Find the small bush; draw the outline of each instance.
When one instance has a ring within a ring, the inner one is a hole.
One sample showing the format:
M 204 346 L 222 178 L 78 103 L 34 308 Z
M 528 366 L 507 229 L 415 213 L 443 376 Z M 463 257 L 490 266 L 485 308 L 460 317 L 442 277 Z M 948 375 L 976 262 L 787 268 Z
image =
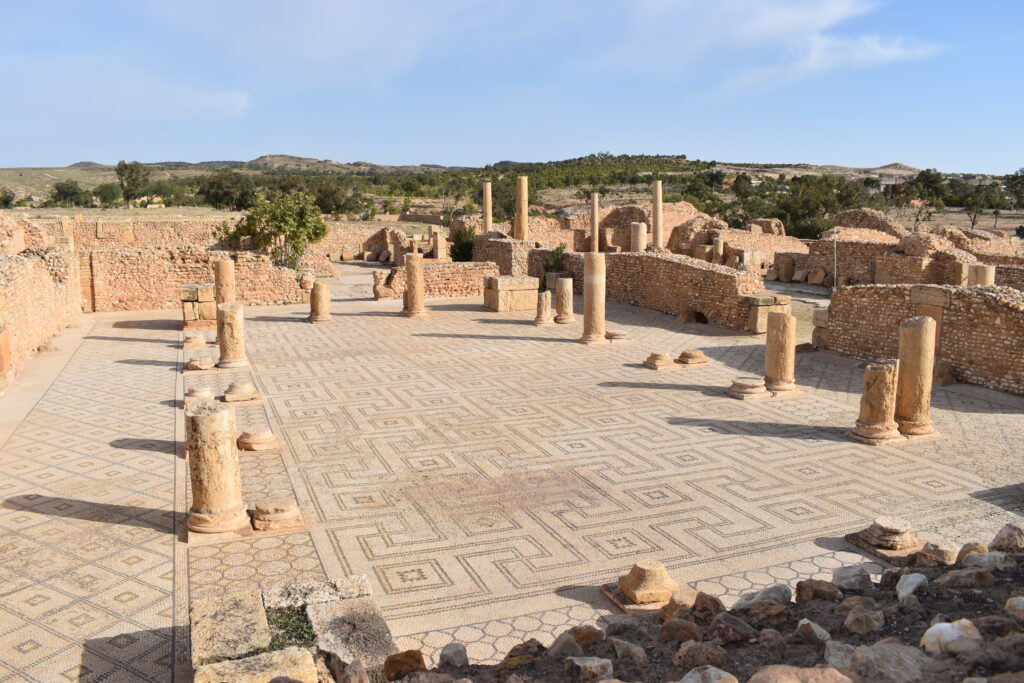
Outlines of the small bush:
M 472 260 L 472 254 L 473 242 L 475 235 L 475 229 L 471 226 L 463 226 L 452 231 L 450 236 L 451 240 L 450 254 L 453 261 L 460 262 L 467 262 Z
M 1024 239 L 1024 225 L 1021 225 L 1016 228 L 1016 236 L 1020 238 Z
M 561 243 L 558 247 L 552 250 L 545 259 L 544 264 L 544 269 L 545 273 L 550 272 L 560 272 L 563 268 L 564 257 L 567 245 L 565 243 Z

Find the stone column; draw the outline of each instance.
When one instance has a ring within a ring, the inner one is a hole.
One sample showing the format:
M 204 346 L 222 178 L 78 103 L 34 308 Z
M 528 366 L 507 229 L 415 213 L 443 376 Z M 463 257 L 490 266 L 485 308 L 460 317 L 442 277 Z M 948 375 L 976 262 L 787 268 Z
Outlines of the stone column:
M 901 324 L 899 340 L 899 366 L 896 397 L 895 417 L 900 432 L 907 435 L 924 435 L 934 432 L 930 416 L 930 407 L 936 339 L 936 322 L 931 317 L 920 316 L 908 319 Z
M 721 264 L 725 261 L 724 250 L 724 241 L 720 238 L 715 238 L 713 242 L 712 262 L 716 264 Z
M 190 473 L 192 501 L 187 522 L 187 528 L 194 532 L 209 533 L 233 531 L 249 526 L 249 519 L 242 499 L 239 459 L 235 443 L 235 418 L 233 408 L 208 401 L 202 401 L 191 406 L 186 412 L 186 448 Z
M 405 316 L 410 317 L 425 317 L 427 313 L 424 304 L 425 292 L 423 254 L 407 254 L 405 258 L 406 278 L 406 307 Z
M 484 233 L 492 231 L 493 220 L 492 197 L 492 184 L 489 180 L 483 183 L 483 198 L 482 202 L 483 210 L 483 225 Z
M 440 260 L 446 259 L 449 257 L 448 250 L 448 242 L 446 236 L 442 231 L 434 232 L 434 243 L 433 248 L 434 254 L 434 258 Z
M 245 348 L 244 313 L 242 304 L 234 302 L 217 304 L 217 332 L 219 348 L 219 361 L 216 365 L 221 368 L 235 368 L 248 366 Z
M 528 176 L 518 176 L 516 188 L 516 206 L 515 221 L 513 233 L 513 238 L 517 240 L 528 240 Z
M 606 273 L 605 254 L 598 252 L 584 253 L 584 324 L 583 335 L 579 342 L 590 345 L 609 343 L 605 336 L 606 328 L 605 312 L 606 294 Z
M 853 431 L 853 437 L 869 442 L 876 442 L 900 437 L 894 417 L 895 413 L 897 378 L 899 364 L 898 360 L 886 360 L 867 364 L 864 375 L 864 388 L 860 403 L 860 414 Z
M 537 311 L 534 323 L 536 325 L 547 325 L 553 323 L 551 304 L 551 290 L 545 290 L 538 293 Z
M 995 266 L 979 264 L 971 264 L 968 269 L 968 278 L 967 285 L 972 286 L 979 285 L 983 286 L 995 284 Z
M 647 248 L 647 225 L 644 223 L 632 222 L 630 228 L 630 252 L 644 252 Z
M 784 312 L 770 312 L 767 316 L 767 330 L 765 352 L 765 384 L 768 391 L 777 392 L 792 391 L 796 389 L 795 374 L 796 317 Z
M 572 278 L 559 278 L 556 287 L 556 311 L 555 322 L 559 324 L 566 324 L 574 322 L 575 318 L 573 310 L 573 282 Z
M 663 208 L 662 204 L 663 200 L 662 185 L 662 180 L 655 180 L 653 184 L 653 207 L 652 211 L 653 233 L 653 245 L 656 251 L 664 248 L 663 222 Z
M 591 252 L 597 252 L 600 250 L 600 245 L 599 194 L 595 192 L 591 196 Z
M 331 308 L 331 295 L 329 283 L 323 280 L 316 280 L 312 288 L 310 299 L 311 311 L 309 319 L 310 323 L 327 323 L 332 321 Z
M 233 260 L 229 259 L 222 259 L 214 262 L 215 287 L 215 300 L 216 304 L 235 302 L 236 298 L 235 275 L 235 265 Z

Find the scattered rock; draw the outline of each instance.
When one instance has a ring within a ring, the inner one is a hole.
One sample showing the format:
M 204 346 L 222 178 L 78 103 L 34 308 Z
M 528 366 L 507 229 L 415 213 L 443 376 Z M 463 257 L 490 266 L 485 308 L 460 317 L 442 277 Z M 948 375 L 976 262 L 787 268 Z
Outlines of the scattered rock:
M 788 586 L 781 584 L 773 584 L 759 591 L 744 594 L 732 607 L 733 610 L 743 610 L 748 609 L 756 603 L 766 601 L 772 601 L 783 604 L 790 602 L 792 598 L 792 593 Z
M 1024 620 L 1024 597 L 1020 596 L 1015 596 L 1008 599 L 1004 606 L 1005 611 L 1017 619 Z
M 358 658 L 370 670 L 379 669 L 389 655 L 398 652 L 390 631 L 375 601 L 369 596 L 308 605 L 306 609 L 306 614 L 317 636 L 317 648 L 328 656 L 328 660 L 334 668 L 338 662 L 350 662 Z
M 941 540 L 926 542 L 922 548 L 914 555 L 914 565 L 925 567 L 947 566 L 955 563 L 958 552 L 957 547 L 951 543 Z
M 698 641 L 702 640 L 702 634 L 700 629 L 694 621 L 686 619 L 673 618 L 663 623 L 659 631 L 657 636 L 659 640 L 678 641 L 680 642 L 690 640 Z
M 571 632 L 567 631 L 558 636 L 546 652 L 547 656 L 554 658 L 563 658 L 573 656 L 583 656 L 583 649 Z
M 760 632 L 759 640 L 760 644 L 764 647 L 771 661 L 781 661 L 785 655 L 787 650 L 786 640 L 779 631 L 767 627 Z
M 988 616 L 977 617 L 972 620 L 975 625 L 983 635 L 994 636 L 1004 636 L 1019 630 L 1016 620 L 1012 618 L 996 615 L 986 615 Z
M 58 351 L 58 347 L 51 341 L 48 340 L 38 347 L 37 351 L 42 353 L 45 352 L 54 352 Z
M 191 629 L 191 648 L 193 667 L 246 656 L 264 649 L 270 645 L 271 635 L 260 590 L 252 590 L 193 600 L 190 611 Z
M 574 672 L 579 683 L 593 683 L 609 679 L 613 674 L 613 665 L 611 660 L 594 657 L 570 657 L 565 659 L 566 665 L 566 670 Z
M 227 681 L 234 683 L 265 683 L 269 681 L 287 681 L 291 683 L 318 683 L 318 674 L 316 665 L 311 653 L 307 650 L 296 647 L 290 647 L 285 649 L 256 655 L 247 658 L 210 664 L 195 669 L 193 683 L 220 683 Z
M 989 550 L 1012 550 L 1024 548 L 1024 530 L 1017 526 L 1012 524 L 1006 524 L 1000 530 L 989 545 Z
M 426 671 L 426 665 L 422 651 L 413 649 L 401 652 L 388 656 L 385 660 L 383 666 L 383 673 L 387 680 L 395 680 L 415 671 Z
M 629 573 L 619 578 L 618 584 L 621 591 L 633 602 L 637 604 L 642 604 L 668 601 L 679 588 L 678 584 L 672 580 L 663 564 L 656 561 L 643 561 L 633 565 Z
M 606 624 L 604 632 L 608 635 L 615 635 L 624 633 L 628 633 L 634 629 L 639 622 L 635 617 L 627 614 L 619 614 L 611 617 Z
M 995 672 L 1017 672 L 1024 671 L 1024 634 L 1016 633 L 995 640 L 982 648 L 978 648 L 965 654 L 963 660 L 968 669 L 982 669 Z M 988 680 L 995 682 L 1017 683 L 1012 675 L 994 677 Z
M 468 666 L 469 662 L 465 645 L 457 642 L 450 642 L 441 649 L 439 656 L 439 666 L 443 667 L 448 666 L 458 668 Z
M 995 584 L 995 578 L 990 572 L 980 568 L 975 567 L 966 569 L 952 570 L 948 571 L 936 580 L 937 584 L 945 588 L 968 588 L 987 587 Z
M 795 602 L 799 603 L 817 599 L 833 601 L 837 602 L 842 600 L 844 596 L 842 590 L 832 582 L 815 579 L 799 581 L 796 586 L 795 597 Z
M 895 683 L 909 683 L 921 680 L 924 676 L 922 667 L 928 660 L 927 656 L 916 648 L 893 642 L 880 642 L 873 645 L 859 647 L 853 652 L 850 662 L 850 670 L 869 681 L 883 681 Z
M 862 607 L 858 607 L 850 611 L 844 622 L 844 627 L 847 631 L 861 635 L 864 635 L 879 630 L 884 626 L 885 620 L 883 613 L 879 611 Z
M 189 361 L 187 365 L 187 369 L 192 370 L 208 370 L 214 368 L 215 362 L 212 358 L 204 357 L 202 358 L 194 358 Z
M 224 402 L 234 402 L 249 401 L 258 399 L 259 395 L 253 383 L 249 381 L 233 381 L 224 393 Z
M 963 545 L 958 554 L 956 562 L 958 564 L 963 564 L 966 557 L 974 553 L 986 553 L 989 551 L 988 546 L 984 543 L 968 543 Z
M 914 573 L 901 576 L 897 583 L 896 588 L 897 599 L 902 602 L 907 597 L 911 595 L 917 590 L 927 585 L 928 581 L 927 577 L 919 573 Z
M 603 641 L 605 638 L 605 632 L 601 629 L 592 625 L 580 625 L 572 628 L 568 631 L 579 644 L 584 646 Z
M 1014 567 L 1016 563 L 1014 559 L 1005 553 L 1000 551 L 992 551 L 981 553 L 972 553 L 966 556 L 963 563 L 965 567 L 977 567 L 989 571 L 1006 569 Z
M 722 645 L 737 642 L 752 641 L 759 637 L 759 632 L 742 620 L 731 614 L 723 612 L 716 615 L 708 628 L 708 635 L 710 640 L 717 644 Z
M 843 600 L 836 609 L 839 613 L 846 614 L 861 606 L 866 609 L 876 609 L 876 604 L 874 598 L 863 596 L 852 596 Z
M 529 665 L 533 663 L 536 657 L 531 654 L 523 654 L 514 656 L 509 654 L 495 667 L 494 672 L 497 674 L 505 671 L 509 671 Z
M 853 591 L 861 593 L 871 592 L 874 586 L 871 577 L 866 568 L 862 566 L 854 566 L 852 567 L 842 567 L 836 568 L 833 572 L 832 583 L 844 591 Z
M 332 675 L 337 683 L 370 683 L 369 676 L 361 660 L 355 659 L 347 663 L 335 659 L 333 660 Z
M 860 538 L 874 547 L 890 550 L 901 550 L 909 548 L 920 542 L 913 534 L 913 530 L 909 523 L 902 519 L 884 517 L 880 517 L 875 519 L 869 527 L 859 532 Z
M 768 600 L 755 602 L 746 613 L 747 621 L 756 628 L 773 627 L 779 627 L 792 620 L 793 616 L 792 611 L 788 605 Z
M 613 637 L 608 639 L 614 650 L 617 658 L 627 660 L 636 666 L 646 667 L 649 662 L 648 656 L 645 650 L 639 646 L 633 643 Z
M 770 665 L 759 670 L 748 679 L 748 683 L 853 683 L 852 679 L 836 669 L 831 667 L 801 667 L 781 665 Z
M 851 664 L 852 655 L 857 648 L 855 646 L 835 640 L 829 640 L 825 645 L 824 657 L 825 663 L 829 666 L 844 669 L 849 669 Z
M 968 643 L 977 644 L 982 641 L 982 636 L 973 623 L 967 619 L 961 619 L 955 622 L 934 624 L 926 630 L 921 639 L 920 646 L 928 653 L 937 656 L 941 656 L 966 651 L 971 648 Z
M 689 670 L 701 666 L 708 665 L 718 667 L 724 667 L 728 661 L 728 655 L 725 649 L 712 643 L 692 641 L 685 641 L 673 657 L 673 664 L 677 667 Z
M 731 674 L 713 666 L 705 665 L 693 669 L 686 674 L 678 683 L 738 683 L 738 679 Z
M 828 631 L 816 623 L 808 619 L 804 618 L 799 621 L 796 631 L 803 639 L 809 643 L 817 645 L 824 645 L 832 638 Z
M 368 577 L 361 574 L 324 581 L 316 580 L 302 580 L 292 581 L 265 589 L 263 593 L 264 603 L 268 609 L 297 607 L 340 600 L 371 596 L 372 592 Z
M 705 619 L 710 620 L 716 615 L 725 611 L 724 605 L 717 597 L 709 595 L 700 591 L 696 596 L 693 607 L 693 611 Z

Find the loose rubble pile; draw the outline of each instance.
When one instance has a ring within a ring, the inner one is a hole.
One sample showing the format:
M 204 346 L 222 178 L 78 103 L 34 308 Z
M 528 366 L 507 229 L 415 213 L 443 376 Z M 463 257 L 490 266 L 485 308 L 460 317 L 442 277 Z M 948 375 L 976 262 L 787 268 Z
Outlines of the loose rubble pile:
M 928 542 L 910 556 L 908 567 L 888 569 L 876 583 L 862 566 L 836 569 L 831 581 L 811 579 L 798 582 L 794 591 L 780 583 L 744 596 L 728 611 L 717 597 L 694 591 L 676 591 L 658 611 L 631 610 L 614 618 L 602 628 L 580 624 L 560 635 L 547 648 L 535 639 L 515 646 L 498 665 L 470 666 L 463 644 L 451 643 L 442 650 L 437 668 L 426 670 L 421 653 L 412 650 L 390 657 L 383 668 L 391 680 L 422 683 L 581 681 L 651 681 L 689 683 L 811 683 L 946 681 L 1024 681 L 1024 531 L 1007 524 L 990 543 L 968 543 L 951 555 L 943 542 Z M 664 599 L 672 582 L 654 568 L 643 564 L 621 579 L 618 588 L 637 597 Z M 880 520 L 861 533 L 878 545 L 904 549 L 918 545 L 910 530 L 897 520 Z M 651 595 L 639 596 L 635 584 Z

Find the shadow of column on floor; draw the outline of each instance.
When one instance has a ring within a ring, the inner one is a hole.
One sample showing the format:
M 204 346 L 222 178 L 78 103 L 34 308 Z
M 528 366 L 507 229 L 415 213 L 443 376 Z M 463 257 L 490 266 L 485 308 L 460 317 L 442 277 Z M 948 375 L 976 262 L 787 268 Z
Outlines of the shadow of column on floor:
M 193 673 L 189 659 L 188 640 L 189 636 L 187 625 L 139 631 L 131 631 L 112 636 L 87 639 L 84 644 L 81 664 L 75 678 L 73 671 L 64 672 L 64 676 L 83 683 L 97 681 L 170 683 L 191 681 Z
M 833 441 L 851 443 L 846 437 L 852 426 L 844 427 L 798 424 L 791 424 L 757 421 L 698 418 L 672 417 L 667 420 L 669 425 L 702 427 L 713 432 L 724 435 L 754 436 L 819 441 Z
M 110 441 L 109 445 L 115 448 L 129 450 L 157 452 L 170 454 L 172 455 L 176 453 L 176 444 L 175 440 L 159 439 L 133 438 L 121 438 Z M 162 401 L 161 404 L 177 407 L 178 401 L 173 400 L 171 401 Z
M 970 497 L 1024 517 L 1024 484 L 1014 484 L 1001 487 L 980 490 L 970 493 Z
M 182 324 L 181 320 L 167 319 L 151 319 L 147 320 L 126 320 L 114 322 L 111 327 L 118 329 L 132 329 L 180 331 Z
M 170 534 L 185 529 L 186 514 L 167 510 L 130 505 L 119 505 L 37 494 L 24 494 L 6 498 L 0 506 L 6 509 L 86 521 L 133 526 Z

